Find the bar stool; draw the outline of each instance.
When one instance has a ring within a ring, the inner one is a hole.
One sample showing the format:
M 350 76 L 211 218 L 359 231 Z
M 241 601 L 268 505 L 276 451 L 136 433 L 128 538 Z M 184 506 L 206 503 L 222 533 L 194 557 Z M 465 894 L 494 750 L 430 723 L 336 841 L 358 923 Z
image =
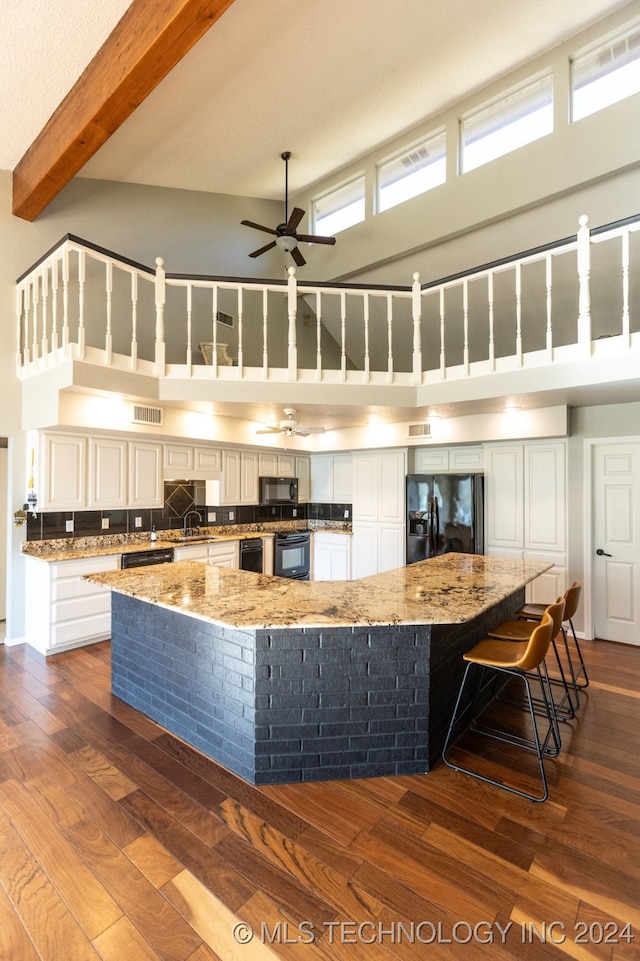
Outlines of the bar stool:
M 565 605 L 564 622 L 569 624 L 578 661 L 578 667 L 577 671 L 570 652 L 567 636 L 568 632 L 564 632 L 567 660 L 573 684 L 576 689 L 585 689 L 589 684 L 589 678 L 573 622 L 574 617 L 579 605 L 581 594 L 581 582 L 574 581 L 572 585 L 565 591 Z M 546 608 L 544 604 L 530 603 L 525 605 L 517 612 L 516 617 L 521 617 L 530 620 L 539 620 Z
M 446 738 L 442 756 L 445 764 L 451 768 L 535 802 L 545 801 L 549 795 L 544 765 L 544 757 L 554 754 L 552 750 L 547 751 L 551 738 L 559 738 L 557 720 L 551 704 L 552 696 L 545 660 L 551 642 L 554 623 L 551 615 L 545 612 L 540 622 L 533 628 L 527 641 L 501 641 L 488 637 L 477 643 L 462 659 L 467 662 Z M 520 678 L 523 684 L 532 727 L 532 737 L 528 738 L 506 730 L 478 726 L 472 718 L 471 729 L 480 734 L 536 754 L 541 785 L 541 794 L 532 794 L 451 761 L 447 756 L 456 725 L 466 712 L 475 708 L 479 691 L 474 698 L 461 708 L 465 687 L 472 670 L 478 668 L 482 670 L 477 684 L 480 689 L 486 670 L 491 672 L 489 684 L 485 684 L 484 689 L 488 688 L 495 678 L 504 675 Z M 536 675 L 540 685 L 541 699 L 546 705 L 547 728 L 544 737 L 540 736 L 531 689 L 531 677 Z
M 575 717 L 578 706 L 578 691 L 574 684 L 567 679 L 561 659 L 557 644 L 557 637 L 562 636 L 566 644 L 566 637 L 563 627 L 565 608 L 565 597 L 559 597 L 554 604 L 550 604 L 544 609 L 551 617 L 553 621 L 553 628 L 551 644 L 558 667 L 559 675 L 559 680 L 550 679 L 551 685 L 559 685 L 563 692 L 562 697 L 558 700 L 553 700 L 553 706 L 556 716 L 560 720 L 569 720 Z M 504 641 L 526 641 L 530 635 L 535 621 L 520 618 L 503 622 L 492 630 L 488 632 L 490 637 Z

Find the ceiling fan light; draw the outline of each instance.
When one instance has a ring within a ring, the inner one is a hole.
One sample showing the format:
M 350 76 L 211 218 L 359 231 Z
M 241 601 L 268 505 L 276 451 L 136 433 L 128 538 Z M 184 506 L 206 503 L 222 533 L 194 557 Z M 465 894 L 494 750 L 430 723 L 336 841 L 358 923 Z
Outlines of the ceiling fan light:
M 295 237 L 287 235 L 283 235 L 276 238 L 276 244 L 282 249 L 289 252 L 295 248 L 297 244 L 297 241 Z

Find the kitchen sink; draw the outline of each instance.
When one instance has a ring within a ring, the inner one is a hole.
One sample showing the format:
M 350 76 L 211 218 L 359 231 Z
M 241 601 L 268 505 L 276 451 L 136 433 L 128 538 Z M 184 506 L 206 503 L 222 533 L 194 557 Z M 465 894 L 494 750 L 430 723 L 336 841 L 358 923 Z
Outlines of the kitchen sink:
M 213 535 L 194 535 L 190 536 L 183 536 L 178 539 L 176 543 L 183 544 L 193 544 L 204 543 L 219 540 L 219 536 Z

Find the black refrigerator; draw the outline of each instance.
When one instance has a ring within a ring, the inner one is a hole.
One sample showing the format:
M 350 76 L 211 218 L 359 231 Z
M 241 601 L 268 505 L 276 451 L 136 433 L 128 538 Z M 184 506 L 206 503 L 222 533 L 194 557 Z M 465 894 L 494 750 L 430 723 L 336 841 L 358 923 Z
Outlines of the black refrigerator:
M 484 550 L 484 476 L 480 474 L 407 475 L 406 482 L 406 563 L 410 564 L 437 555 L 453 551 L 457 552 L 482 554 Z

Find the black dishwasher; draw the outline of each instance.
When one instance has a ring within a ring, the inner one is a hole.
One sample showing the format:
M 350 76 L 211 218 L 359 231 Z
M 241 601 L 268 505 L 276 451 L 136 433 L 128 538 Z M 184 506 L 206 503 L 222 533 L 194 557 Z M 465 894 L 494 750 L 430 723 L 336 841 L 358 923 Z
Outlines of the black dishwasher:
M 260 536 L 255 538 L 247 538 L 240 541 L 240 569 L 259 573 L 263 573 L 263 542 Z
M 121 554 L 121 569 L 128 569 L 162 564 L 173 561 L 174 556 L 174 552 L 172 548 L 164 549 L 153 549 Z

